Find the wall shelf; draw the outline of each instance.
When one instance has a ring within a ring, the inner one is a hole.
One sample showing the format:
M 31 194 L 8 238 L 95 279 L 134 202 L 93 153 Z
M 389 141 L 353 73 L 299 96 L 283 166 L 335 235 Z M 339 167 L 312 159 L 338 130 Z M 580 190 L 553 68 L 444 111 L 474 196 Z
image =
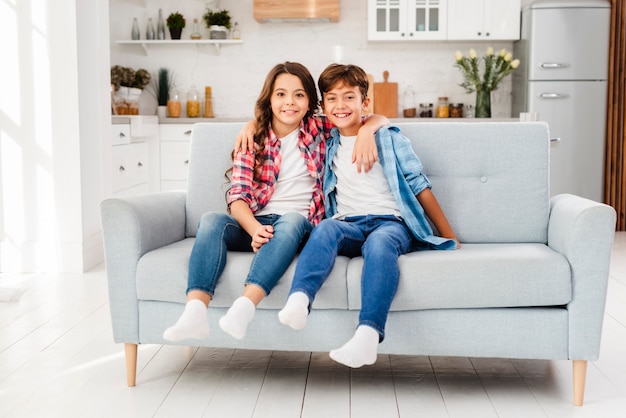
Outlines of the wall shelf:
M 219 39 L 206 39 L 194 40 L 188 39 L 184 40 L 121 40 L 115 41 L 116 44 L 123 45 L 137 45 L 142 47 L 147 56 L 149 48 L 153 46 L 164 45 L 188 45 L 192 44 L 197 46 L 198 48 L 207 46 L 212 44 L 215 48 L 218 55 L 222 45 L 242 44 L 243 40 Z

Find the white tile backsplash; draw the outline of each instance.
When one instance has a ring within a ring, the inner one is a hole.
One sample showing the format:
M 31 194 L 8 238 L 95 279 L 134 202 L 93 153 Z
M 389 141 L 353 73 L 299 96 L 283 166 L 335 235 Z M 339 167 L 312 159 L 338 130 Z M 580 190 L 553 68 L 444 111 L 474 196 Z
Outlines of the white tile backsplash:
M 223 46 L 218 55 L 212 45 L 151 45 L 146 55 L 141 47 L 134 45 L 116 45 L 115 40 L 129 40 L 133 18 L 138 17 L 143 40 L 148 19 L 152 17 L 155 27 L 159 8 L 163 9 L 164 18 L 176 10 L 182 13 L 188 22 L 182 37 L 189 38 L 194 18 L 198 18 L 203 37 L 208 37 L 208 32 L 203 23 L 202 16 L 206 8 L 206 2 L 195 0 L 109 0 L 110 10 L 111 64 L 143 68 L 155 74 L 160 67 L 167 67 L 174 71 L 176 84 L 184 99 L 190 86 L 194 83 L 202 93 L 206 84 L 212 86 L 215 117 L 252 117 L 255 101 L 268 71 L 278 62 L 297 61 L 307 66 L 316 80 L 325 66 L 333 62 L 357 64 L 373 75 L 376 82 L 383 82 L 383 71 L 390 71 L 389 81 L 398 83 L 400 103 L 405 88 L 411 84 L 416 92 L 416 102 L 436 102 L 438 96 L 445 95 L 452 102 L 474 103 L 475 95 L 466 93 L 458 84 L 463 81 L 459 70 L 454 67 L 454 51 L 459 50 L 465 53 L 472 47 L 480 54 L 490 45 L 497 51 L 503 48 L 512 49 L 512 42 L 455 42 L 433 41 L 391 42 L 367 42 L 367 6 L 365 0 L 341 0 L 341 15 L 339 23 L 257 23 L 253 17 L 253 0 L 220 0 L 219 9 L 228 9 L 234 21 L 239 23 L 243 44 Z M 509 75 L 492 95 L 492 117 L 511 117 L 511 79 Z M 156 101 L 144 91 L 140 110 L 142 114 L 155 114 Z

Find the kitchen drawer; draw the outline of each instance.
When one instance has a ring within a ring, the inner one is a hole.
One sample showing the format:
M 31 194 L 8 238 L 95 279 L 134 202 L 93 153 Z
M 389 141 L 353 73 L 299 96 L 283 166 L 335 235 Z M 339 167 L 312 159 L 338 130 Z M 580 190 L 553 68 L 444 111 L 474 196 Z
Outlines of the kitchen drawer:
M 131 141 L 130 128 L 130 124 L 113 124 L 112 127 L 112 145 L 118 145 L 129 144 Z
M 147 144 L 142 142 L 123 145 L 117 145 L 112 147 L 112 164 L 111 166 L 113 183 L 113 191 L 117 192 L 148 182 L 149 176 L 149 157 Z
M 160 139 L 163 141 L 189 141 L 191 138 L 191 131 L 194 124 L 165 124 L 160 126 Z
M 185 142 L 163 141 L 161 143 L 161 173 L 161 180 L 186 180 L 189 160 L 190 142 L 186 141 Z

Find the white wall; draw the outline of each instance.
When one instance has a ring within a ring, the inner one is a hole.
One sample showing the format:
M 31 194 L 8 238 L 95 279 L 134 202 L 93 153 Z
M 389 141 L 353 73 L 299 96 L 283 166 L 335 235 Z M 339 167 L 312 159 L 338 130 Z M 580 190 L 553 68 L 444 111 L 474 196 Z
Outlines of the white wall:
M 455 50 L 466 52 L 473 47 L 480 53 L 488 47 L 512 49 L 512 42 L 487 43 L 483 42 L 367 42 L 367 8 L 365 0 L 341 0 L 341 17 L 339 23 L 257 23 L 253 17 L 253 0 L 220 0 L 219 8 L 228 8 L 234 21 L 239 22 L 243 44 L 222 47 L 220 56 L 210 47 L 156 45 L 152 47 L 146 56 L 140 46 L 116 45 L 114 40 L 129 40 L 133 16 L 138 18 L 143 39 L 148 18 L 152 17 L 156 25 L 158 9 L 162 8 L 165 16 L 176 10 L 185 16 L 187 23 L 182 38 L 189 38 L 193 19 L 198 18 L 204 36 L 208 31 L 201 22 L 206 2 L 195 0 L 181 0 L 175 3 L 169 0 L 110 0 L 111 38 L 111 66 L 116 64 L 138 68 L 144 68 L 154 73 L 162 66 L 174 70 L 179 89 L 184 95 L 193 83 L 202 91 L 205 84 L 213 87 L 214 112 L 217 117 L 248 117 L 252 115 L 254 103 L 267 73 L 274 64 L 287 60 L 300 62 L 306 65 L 316 79 L 325 66 L 333 62 L 358 64 L 374 76 L 377 83 L 383 81 L 383 70 L 390 71 L 390 81 L 399 83 L 399 97 L 409 83 L 416 89 L 418 102 L 436 102 L 438 96 L 447 95 L 451 102 L 473 103 L 476 96 L 466 94 L 458 84 L 463 81 L 459 70 L 453 67 Z M 494 117 L 509 117 L 511 109 L 511 81 L 509 76 L 494 93 L 492 100 Z M 149 94 L 143 93 L 141 113 L 153 114 L 156 104 Z
M 110 126 L 108 111 L 109 82 L 108 77 L 109 60 L 106 51 L 108 47 L 108 0 L 93 3 L 87 0 L 59 0 L 52 2 L 37 0 L 21 0 L 0 2 L 0 24 L 2 35 L 3 76 L 1 80 L 0 119 L 0 272 L 82 272 L 103 260 L 98 205 L 101 198 L 101 148 Z

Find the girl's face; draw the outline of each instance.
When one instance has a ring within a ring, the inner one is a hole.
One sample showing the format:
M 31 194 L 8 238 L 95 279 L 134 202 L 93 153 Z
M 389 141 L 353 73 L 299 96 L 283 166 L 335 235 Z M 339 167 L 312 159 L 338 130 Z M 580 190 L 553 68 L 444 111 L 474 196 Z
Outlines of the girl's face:
M 270 100 L 273 115 L 272 122 L 272 128 L 275 134 L 280 138 L 285 136 L 297 128 L 309 109 L 309 98 L 299 78 L 293 74 L 283 73 L 276 78 Z
M 369 97 L 362 101 L 362 96 L 358 87 L 347 86 L 342 83 L 338 83 L 331 88 L 330 91 L 323 93 L 323 107 L 324 113 L 330 122 L 337 126 L 341 134 L 345 136 L 356 136 L 361 125 L 361 116 L 366 109 L 369 103 Z

